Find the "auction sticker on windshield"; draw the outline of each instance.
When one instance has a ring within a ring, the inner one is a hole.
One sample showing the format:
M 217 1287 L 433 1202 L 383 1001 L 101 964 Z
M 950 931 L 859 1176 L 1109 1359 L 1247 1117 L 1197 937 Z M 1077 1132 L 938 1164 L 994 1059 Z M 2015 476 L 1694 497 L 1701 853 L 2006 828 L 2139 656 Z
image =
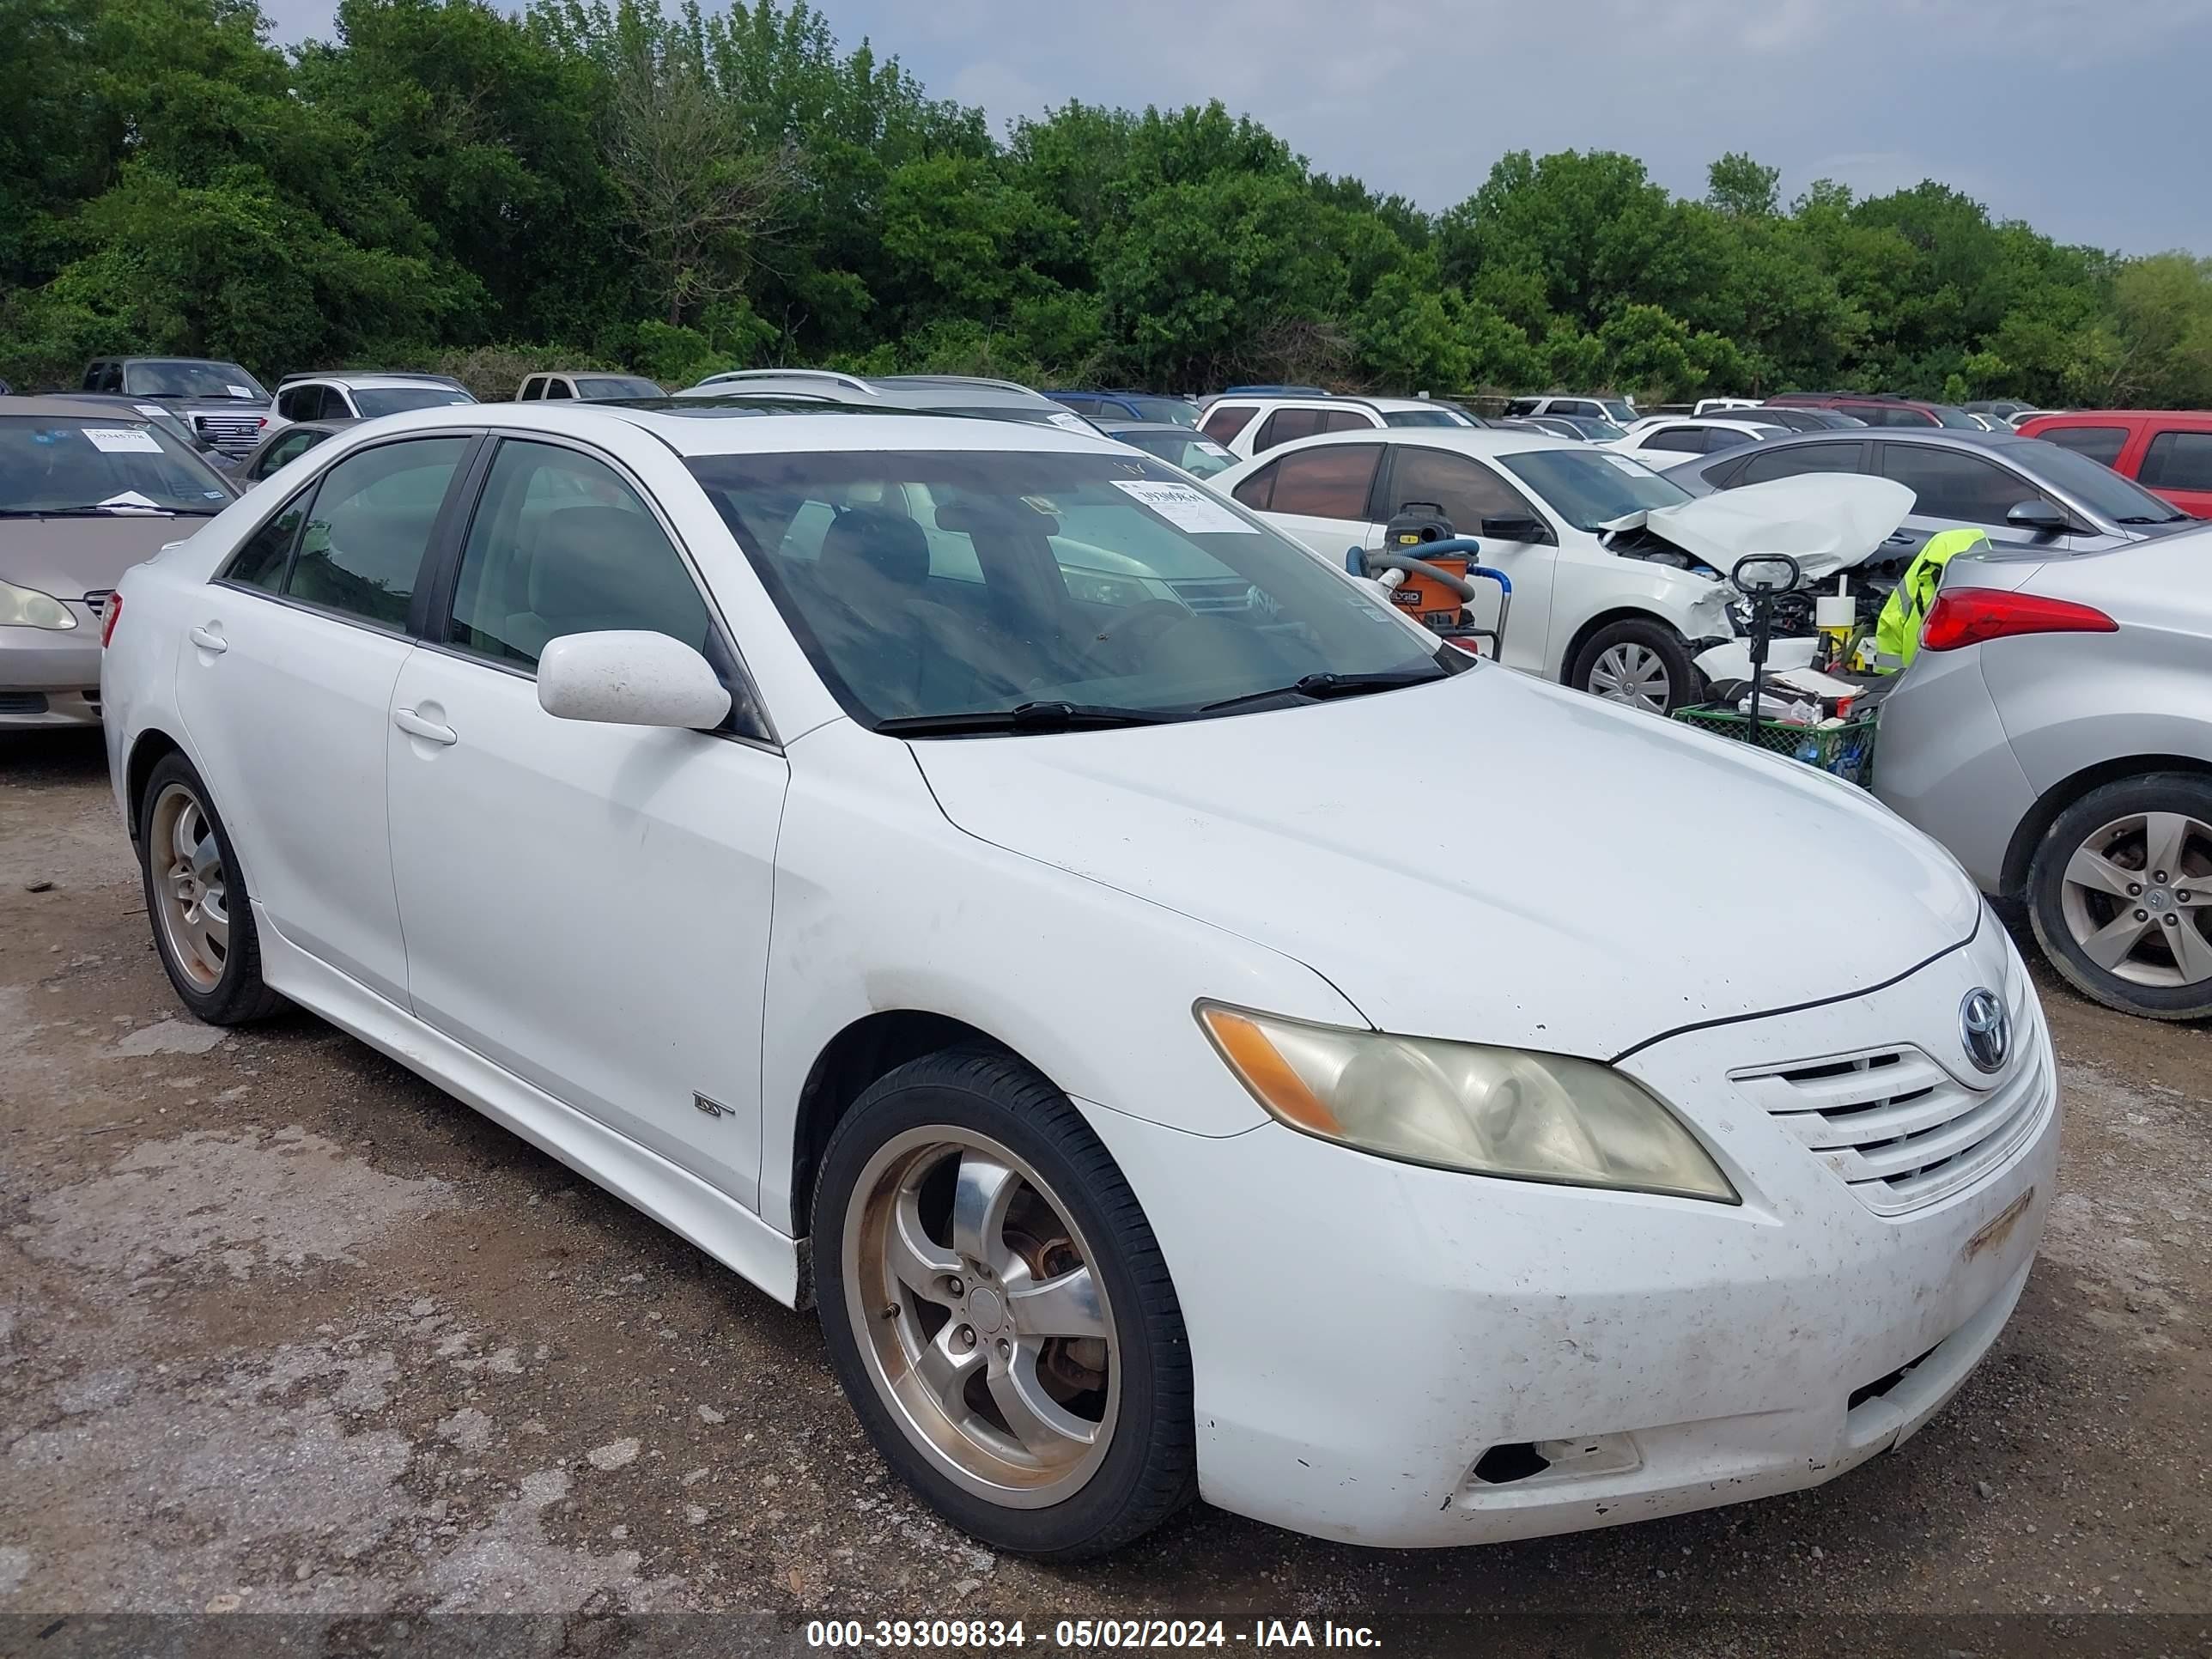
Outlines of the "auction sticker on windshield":
M 1135 482 L 1115 480 L 1116 487 L 1162 516 L 1176 527 L 1192 533 L 1259 533 L 1256 528 L 1194 486 L 1162 482 Z
M 85 436 L 96 448 L 107 453 L 161 453 L 161 447 L 150 434 L 140 428 L 98 428 L 88 427 L 82 428 Z
M 232 397 L 250 399 L 255 398 L 256 394 L 252 389 L 234 384 L 228 384 L 226 389 Z
M 1615 455 L 1607 455 L 1603 458 L 1616 468 L 1632 476 L 1641 477 L 1646 470 L 1641 464 Z

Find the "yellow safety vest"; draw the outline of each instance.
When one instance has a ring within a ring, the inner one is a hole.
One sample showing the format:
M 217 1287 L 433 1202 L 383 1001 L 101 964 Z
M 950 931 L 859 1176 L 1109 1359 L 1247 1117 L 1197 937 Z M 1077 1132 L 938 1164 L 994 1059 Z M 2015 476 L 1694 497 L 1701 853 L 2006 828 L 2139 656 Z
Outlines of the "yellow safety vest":
M 1875 672 L 1887 673 L 1896 672 L 1909 664 L 1918 650 L 1923 623 L 1940 587 L 1944 567 L 1959 554 L 1990 546 L 1985 533 L 1974 528 L 1943 532 L 1929 538 L 1910 565 L 1878 617 L 1875 635 Z

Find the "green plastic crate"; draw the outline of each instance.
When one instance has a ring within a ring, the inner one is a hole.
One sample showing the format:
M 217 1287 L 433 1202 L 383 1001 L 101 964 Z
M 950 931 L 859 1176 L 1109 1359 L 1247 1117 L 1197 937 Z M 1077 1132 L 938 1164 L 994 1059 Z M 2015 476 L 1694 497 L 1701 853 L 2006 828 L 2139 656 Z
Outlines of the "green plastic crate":
M 1804 762 L 1862 787 L 1872 787 L 1877 720 L 1870 715 L 1826 728 L 1802 726 L 1761 719 L 1755 739 L 1761 747 Z M 1752 727 L 1748 716 L 1724 705 L 1709 704 L 1675 709 L 1673 718 L 1731 740 L 1746 741 Z

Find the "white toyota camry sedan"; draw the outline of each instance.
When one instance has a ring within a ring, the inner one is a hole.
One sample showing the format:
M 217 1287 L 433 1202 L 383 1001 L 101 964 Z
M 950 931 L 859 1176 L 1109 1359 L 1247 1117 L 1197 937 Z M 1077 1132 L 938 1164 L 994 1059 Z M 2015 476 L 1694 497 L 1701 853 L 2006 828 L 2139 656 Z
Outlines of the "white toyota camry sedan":
M 195 1016 L 239 1023 L 291 1000 L 390 1054 L 650 1214 L 785 1304 L 817 1305 L 831 1361 L 882 1455 L 940 1512 L 990 1544 L 1049 1557 L 1096 1553 L 1135 1537 L 1192 1497 L 1302 1531 L 1374 1545 L 1443 1546 L 1606 1525 L 1815 1485 L 1907 1439 L 1963 1382 L 2018 1301 L 2052 1194 L 2058 1116 L 2052 1051 L 2021 958 L 1950 859 L 1845 785 L 1467 658 L 1235 506 L 1106 438 L 975 418 L 714 406 L 665 410 L 540 404 L 431 410 L 364 423 L 314 449 L 125 580 L 105 616 L 106 743 L 162 963 Z

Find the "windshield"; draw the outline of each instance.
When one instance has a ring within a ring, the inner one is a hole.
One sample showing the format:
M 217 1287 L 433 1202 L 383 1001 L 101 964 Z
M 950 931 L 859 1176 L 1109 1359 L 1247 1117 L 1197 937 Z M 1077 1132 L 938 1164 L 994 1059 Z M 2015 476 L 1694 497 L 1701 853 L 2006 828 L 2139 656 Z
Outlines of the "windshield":
M 1436 639 L 1395 617 L 1387 604 L 1234 507 L 1145 456 L 989 452 L 726 454 L 687 463 L 754 564 L 801 646 L 846 710 L 865 724 L 1062 703 L 1165 720 L 1195 716 L 1217 702 L 1282 691 L 1316 674 L 1443 678 Z
M 1054 426 L 1083 432 L 1094 432 L 1097 429 L 1084 417 L 1053 404 L 932 405 L 921 412 L 979 417 Z
M 1600 400 L 1600 405 L 1611 420 L 1624 426 L 1638 419 L 1637 412 L 1632 404 L 1624 400 Z
M 1419 410 L 1395 410 L 1384 411 L 1383 417 L 1386 425 L 1397 428 L 1460 428 L 1470 426 L 1472 422 L 1453 410 L 1441 408 Z
M 2014 461 L 2101 517 L 2122 525 L 2163 524 L 2191 516 L 2100 462 L 2079 453 L 2039 440 L 2003 446 L 2004 459 Z
M 252 376 L 235 363 L 187 360 L 147 360 L 125 364 L 123 374 L 123 391 L 131 395 L 181 398 L 267 402 L 270 395 Z
M 1621 455 L 1586 450 L 1536 450 L 1498 456 L 1499 462 L 1540 495 L 1563 520 L 1581 531 L 1595 532 L 1606 523 L 1639 511 L 1677 505 L 1692 498 L 1685 490 L 1639 462 Z
M 1199 434 L 1184 434 L 1162 432 L 1127 432 L 1110 434 L 1121 441 L 1158 457 L 1201 479 L 1235 465 L 1237 458 L 1221 446 Z
M 1590 417 L 1572 418 L 1569 422 L 1580 435 L 1591 441 L 1608 441 L 1624 437 L 1626 433 L 1624 428 L 1611 422 Z
M 427 408 L 465 404 L 475 401 L 467 394 L 435 386 L 408 388 L 355 388 L 351 394 L 362 419 Z
M 88 416 L 0 416 L 0 514 L 128 513 L 159 510 L 204 515 L 218 512 L 232 497 L 219 478 L 189 448 L 159 428 L 125 416 L 110 422 Z
M 574 379 L 580 396 L 586 399 L 658 398 L 664 395 L 657 384 L 641 377 L 605 375 L 578 375 Z
M 1148 396 L 1128 396 L 1122 400 L 1135 406 L 1141 419 L 1174 424 L 1194 428 L 1199 424 L 1200 412 L 1196 405 L 1181 398 Z
M 1939 424 L 1946 428 L 1969 430 L 1987 430 L 1975 417 L 1963 410 L 1948 406 L 1930 405 L 1930 409 Z

